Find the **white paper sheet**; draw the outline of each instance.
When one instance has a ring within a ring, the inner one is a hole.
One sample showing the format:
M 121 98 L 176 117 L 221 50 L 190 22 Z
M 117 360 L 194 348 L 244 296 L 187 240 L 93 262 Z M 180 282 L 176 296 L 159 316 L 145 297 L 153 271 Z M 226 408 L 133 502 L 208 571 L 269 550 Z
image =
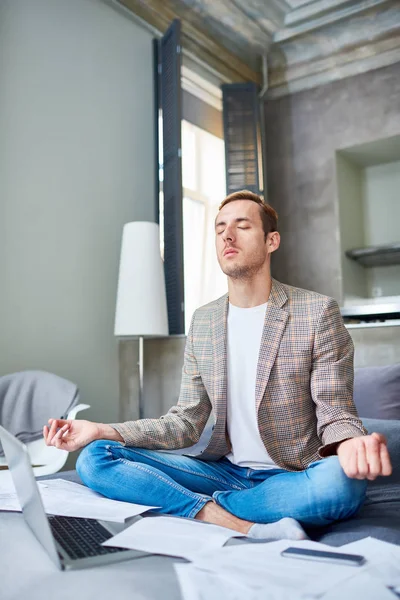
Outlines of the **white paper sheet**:
M 280 588 L 270 585 L 261 589 L 252 589 L 236 580 L 232 581 L 220 575 L 200 570 L 194 564 L 175 564 L 174 568 L 176 572 L 183 600 L 294 600 L 303 600 L 304 596 L 297 591 L 284 588 Z
M 367 573 L 369 572 L 363 572 L 341 583 L 338 587 L 334 587 L 322 596 L 321 600 L 351 600 L 356 600 L 360 599 L 365 600 L 395 600 L 395 597 L 389 589 L 382 583 Z
M 400 546 L 395 544 L 394 544 L 371 537 L 368 537 L 349 543 L 340 547 L 339 551 L 360 554 L 371 560 L 374 560 L 380 557 L 391 557 L 400 562 Z
M 0 493 L 5 486 L 7 490 L 8 490 L 10 485 L 13 490 L 15 490 L 13 483 L 13 482 L 10 471 L 7 469 L 0 469 Z
M 194 565 L 201 570 L 219 575 L 234 583 L 242 584 L 254 592 L 262 591 L 277 595 L 280 590 L 285 590 L 288 597 L 290 592 L 294 597 L 317 597 L 352 577 L 365 568 L 282 557 L 281 552 L 288 547 L 312 548 L 333 551 L 333 547 L 310 541 L 280 540 L 273 542 L 258 544 L 244 544 L 226 547 L 222 548 L 219 552 L 214 552 L 195 557 Z
M 339 550 L 345 552 L 363 555 L 368 561 L 368 563 L 365 570 L 373 579 L 380 582 L 386 586 L 390 586 L 400 591 L 400 546 L 396 545 L 370 537 L 342 546 Z
M 21 511 L 21 507 L 16 495 L 14 484 L 9 471 L 0 472 L 0 510 L 13 511 Z
M 132 549 L 142 550 L 152 553 L 180 557 L 191 560 L 201 552 L 209 553 L 222 547 L 225 542 L 231 537 L 240 536 L 238 532 L 218 526 L 191 519 L 165 516 L 158 517 L 146 517 L 135 523 L 103 544 L 107 546 L 114 546 Z
M 388 586 L 396 589 L 400 584 L 400 550 L 398 546 L 370 538 L 365 539 L 337 548 L 310 541 L 299 542 L 284 540 L 262 544 L 240 545 L 221 548 L 219 552 L 197 555 L 192 565 L 181 565 L 177 573 L 184 600 L 207 600 L 207 595 L 203 595 L 202 589 L 209 590 L 208 595 L 211 600 L 235 600 L 239 597 L 234 590 L 241 590 L 242 596 L 253 600 L 315 599 L 332 600 L 355 600 L 359 598 L 366 600 L 391 600 L 395 598 Z M 290 546 L 362 554 L 368 560 L 364 566 L 358 567 L 281 557 L 281 551 Z
M 82 485 L 61 479 L 43 480 L 38 482 L 40 492 L 46 513 L 64 516 L 90 518 L 114 522 L 125 522 L 127 518 L 139 515 L 156 507 L 112 500 L 107 498 Z M 13 485 L 0 485 L 0 510 L 17 511 L 21 510 Z

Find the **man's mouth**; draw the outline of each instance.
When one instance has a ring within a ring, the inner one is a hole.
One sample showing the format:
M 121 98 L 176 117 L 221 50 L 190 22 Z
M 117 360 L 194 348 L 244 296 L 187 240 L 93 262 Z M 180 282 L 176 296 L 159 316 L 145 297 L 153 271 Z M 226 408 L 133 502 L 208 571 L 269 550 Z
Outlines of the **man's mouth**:
M 237 250 L 236 250 L 233 248 L 228 248 L 224 251 L 223 256 L 227 256 L 235 254 L 237 254 Z

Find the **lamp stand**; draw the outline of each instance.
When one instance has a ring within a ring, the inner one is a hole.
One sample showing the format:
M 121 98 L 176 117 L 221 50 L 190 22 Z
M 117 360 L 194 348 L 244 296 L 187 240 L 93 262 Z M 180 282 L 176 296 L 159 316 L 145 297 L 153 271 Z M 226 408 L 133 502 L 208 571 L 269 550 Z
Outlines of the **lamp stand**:
M 144 340 L 143 336 L 139 336 L 139 359 L 138 363 L 139 369 L 139 419 L 144 419 Z

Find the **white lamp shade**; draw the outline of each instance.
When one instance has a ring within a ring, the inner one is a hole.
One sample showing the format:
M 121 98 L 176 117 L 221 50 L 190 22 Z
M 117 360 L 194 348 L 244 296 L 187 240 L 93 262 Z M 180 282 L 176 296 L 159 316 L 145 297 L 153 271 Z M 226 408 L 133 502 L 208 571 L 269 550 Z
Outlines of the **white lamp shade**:
M 116 308 L 115 325 L 115 336 L 161 336 L 168 335 L 168 322 L 164 270 L 160 252 L 159 226 L 155 223 L 149 222 L 132 222 L 125 225 L 123 229 Z

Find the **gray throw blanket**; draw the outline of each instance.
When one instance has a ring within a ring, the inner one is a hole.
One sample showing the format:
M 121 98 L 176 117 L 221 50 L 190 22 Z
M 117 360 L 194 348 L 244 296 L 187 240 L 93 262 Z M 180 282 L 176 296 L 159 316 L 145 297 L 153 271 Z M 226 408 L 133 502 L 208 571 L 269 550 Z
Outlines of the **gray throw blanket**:
M 54 374 L 41 371 L 24 371 L 0 377 L 0 424 L 12 434 L 25 443 L 39 439 L 42 435 L 42 430 L 49 418 L 65 418 L 70 410 L 79 402 L 79 390 L 75 384 Z M 0 444 L 0 457 L 5 455 Z

